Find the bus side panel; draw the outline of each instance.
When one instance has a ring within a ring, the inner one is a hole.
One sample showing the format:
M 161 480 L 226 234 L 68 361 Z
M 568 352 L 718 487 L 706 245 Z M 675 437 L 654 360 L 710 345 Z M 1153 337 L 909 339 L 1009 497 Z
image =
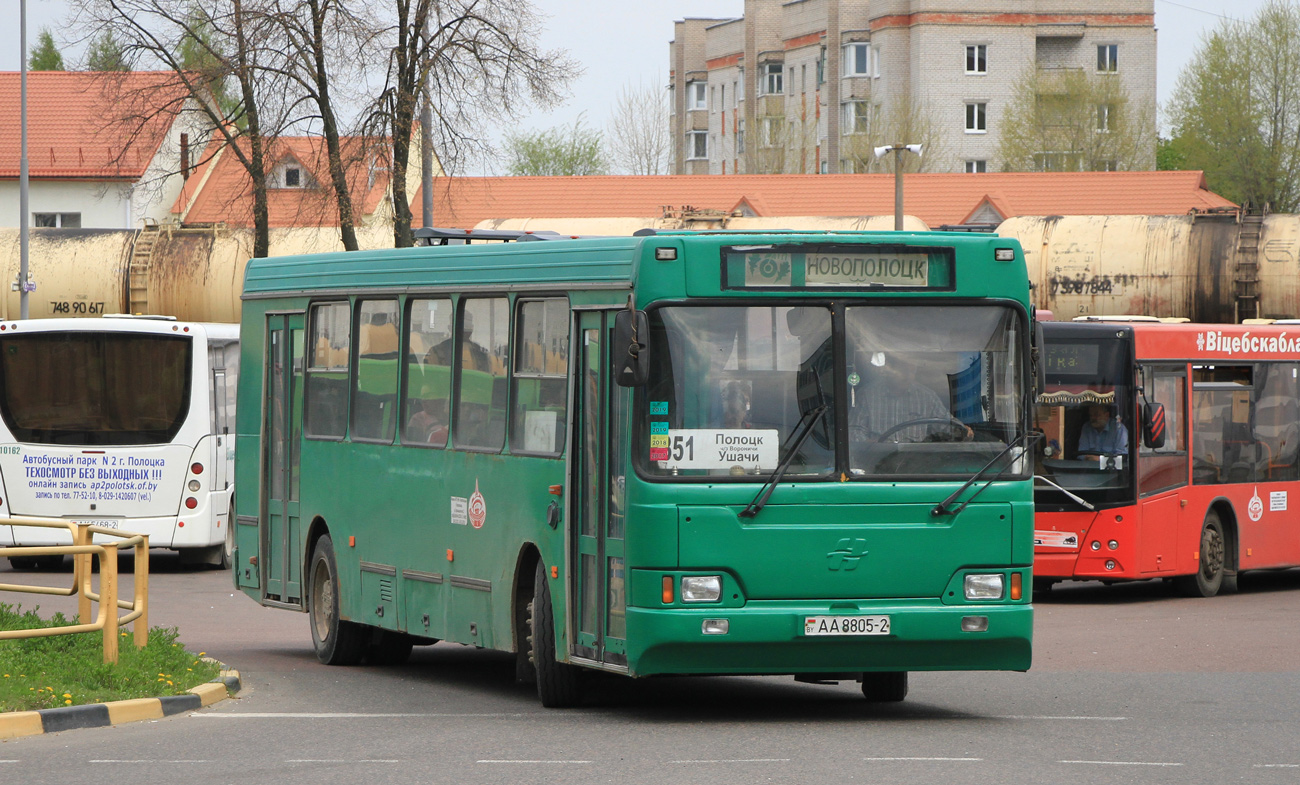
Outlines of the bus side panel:
M 262 364 L 265 352 L 265 315 L 262 310 L 246 307 L 240 330 L 243 347 L 248 350 L 240 352 L 238 399 L 235 409 L 236 423 L 234 445 L 237 458 L 234 467 L 235 486 L 246 490 L 234 498 L 235 507 L 231 516 L 235 531 L 235 551 L 232 557 L 232 579 L 237 587 L 254 599 L 261 600 L 260 560 L 261 548 L 260 524 L 262 497 L 265 490 L 262 483 L 262 439 L 264 392 L 264 370 Z

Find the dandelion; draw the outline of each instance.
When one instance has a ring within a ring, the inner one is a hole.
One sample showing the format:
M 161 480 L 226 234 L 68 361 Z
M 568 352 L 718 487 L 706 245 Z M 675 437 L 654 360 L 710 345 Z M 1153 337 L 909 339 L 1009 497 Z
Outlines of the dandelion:
M 187 668 L 187 672 L 193 672 L 193 669 L 191 668 Z
M 174 683 L 170 680 L 169 679 L 166 683 L 170 686 L 174 686 Z
M 70 705 L 72 704 L 72 700 L 69 699 L 64 701 L 65 705 Z
M 70 698 L 72 697 L 70 693 L 64 693 L 63 696 L 65 698 Z

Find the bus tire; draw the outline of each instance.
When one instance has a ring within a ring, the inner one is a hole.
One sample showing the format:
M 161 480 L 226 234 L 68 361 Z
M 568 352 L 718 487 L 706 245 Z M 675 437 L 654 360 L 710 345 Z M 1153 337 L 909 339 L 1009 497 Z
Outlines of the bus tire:
M 314 647 L 319 661 L 328 665 L 353 665 L 358 663 L 366 652 L 368 640 L 364 626 L 340 619 L 338 570 L 332 542 L 328 535 L 323 535 L 316 544 L 310 564 L 308 590 L 308 612 Z
M 535 574 L 533 597 L 529 604 L 529 646 L 535 670 L 538 696 L 543 706 L 549 708 L 560 708 L 574 706 L 580 701 L 580 672 L 576 667 L 557 661 L 554 616 L 548 580 L 544 564 L 538 563 Z
M 376 630 L 366 652 L 365 659 L 368 664 L 382 666 L 403 664 L 409 660 L 414 644 L 414 639 L 408 634 L 387 630 Z
M 1199 552 L 1198 566 L 1195 574 L 1175 577 L 1175 585 L 1179 592 L 1186 596 L 1207 598 L 1215 596 L 1221 589 L 1224 577 L 1227 549 L 1221 521 L 1217 512 L 1211 509 L 1207 514 L 1202 528 Z
M 24 571 L 36 569 L 37 565 L 36 557 L 9 557 L 10 566 L 13 571 Z
M 230 511 L 227 517 L 224 541 L 222 547 L 218 564 L 218 568 L 223 570 L 230 569 L 232 565 L 234 546 L 234 527 L 235 523 L 234 510 L 234 500 L 232 496 L 231 502 Z
M 862 691 L 865 698 L 871 702 L 902 702 L 908 693 L 908 672 L 868 672 L 863 674 L 862 681 Z

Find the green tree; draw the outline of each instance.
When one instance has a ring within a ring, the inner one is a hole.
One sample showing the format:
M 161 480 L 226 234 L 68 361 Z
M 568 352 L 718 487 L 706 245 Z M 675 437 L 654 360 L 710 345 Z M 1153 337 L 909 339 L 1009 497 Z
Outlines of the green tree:
M 1091 74 L 1082 68 L 1042 69 L 1031 65 L 1017 84 L 1003 116 L 1010 119 L 1002 126 L 999 150 L 1003 171 L 1096 171 L 1148 169 L 1153 164 L 1155 137 L 1153 105 L 1131 98 L 1118 77 L 1107 74 Z
M 188 6 L 183 19 L 174 23 L 183 31 L 174 57 L 179 69 L 197 75 L 219 108 L 223 117 L 232 118 L 241 129 L 246 129 L 247 118 L 241 110 L 240 98 L 231 92 L 230 85 L 232 79 L 229 53 L 214 41 L 214 17 L 205 12 L 197 3 L 191 2 Z
M 54 41 L 51 31 L 47 28 L 42 28 L 39 33 L 36 47 L 32 50 L 29 60 L 29 71 L 61 71 L 65 70 L 63 59 Z
M 840 171 L 844 173 L 894 172 L 896 153 L 877 159 L 874 153 L 876 147 L 897 144 L 922 144 L 922 155 L 902 155 L 901 162 L 905 173 L 949 170 L 951 166 L 950 151 L 944 139 L 951 130 L 944 127 L 929 104 L 915 102 L 903 95 L 885 112 L 878 112 L 866 101 L 849 103 L 841 119 Z
M 1173 139 L 1184 153 L 1186 168 L 1204 170 L 1209 188 L 1236 202 L 1290 213 L 1300 208 L 1300 5 L 1282 0 L 1271 0 L 1249 22 L 1226 21 L 1203 38 L 1190 63 L 1179 76 L 1168 110 Z
M 132 70 L 123 48 L 110 28 L 91 41 L 87 54 L 87 70 L 101 72 L 113 71 L 126 72 Z
M 554 127 L 546 130 L 507 135 L 504 142 L 507 175 L 515 176 L 565 176 L 606 174 L 609 169 L 601 133 L 584 126 L 583 117 L 579 116 L 571 126 Z
M 1158 139 L 1156 153 L 1156 168 L 1161 171 L 1176 170 L 1184 170 L 1188 168 L 1187 161 L 1187 156 L 1182 140 L 1176 138 L 1172 139 L 1162 137 Z

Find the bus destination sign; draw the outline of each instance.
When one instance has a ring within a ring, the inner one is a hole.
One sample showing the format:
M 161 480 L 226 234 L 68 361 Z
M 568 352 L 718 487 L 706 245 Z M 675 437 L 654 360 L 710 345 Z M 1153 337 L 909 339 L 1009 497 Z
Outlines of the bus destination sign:
M 895 246 L 858 246 L 789 247 L 731 248 L 724 251 L 726 284 L 730 288 L 853 288 L 892 287 L 915 289 L 950 288 L 952 279 L 950 249 Z

